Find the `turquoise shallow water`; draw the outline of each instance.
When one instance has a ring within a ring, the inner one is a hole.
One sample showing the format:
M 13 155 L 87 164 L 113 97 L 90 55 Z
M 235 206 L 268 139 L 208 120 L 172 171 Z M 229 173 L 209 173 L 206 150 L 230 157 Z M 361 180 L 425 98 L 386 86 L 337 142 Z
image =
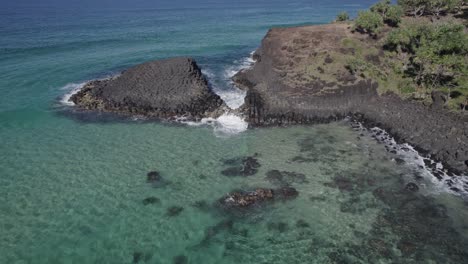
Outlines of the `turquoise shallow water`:
M 370 1 L 264 1 L 249 2 L 205 1 L 197 3 L 177 1 L 141 6 L 122 5 L 111 7 L 63 6 L 8 7 L 0 10 L 0 92 L 0 263 L 386 263 L 467 263 L 468 207 L 462 198 L 447 192 L 414 166 L 408 155 L 388 153 L 367 131 L 355 131 L 345 122 L 308 127 L 252 129 L 240 134 L 220 137 L 212 128 L 88 116 L 71 115 L 59 99 L 78 83 L 112 74 L 131 65 L 157 58 L 185 55 L 195 56 L 217 91 L 225 96 L 232 89 L 227 78 L 245 63 L 245 57 L 255 49 L 268 28 L 274 26 L 326 23 L 339 11 L 346 10 L 353 14 L 369 5 Z M 216 201 L 234 189 L 250 190 L 257 187 L 279 188 L 278 183 L 267 179 L 273 170 L 280 171 L 287 182 L 300 192 L 296 199 L 265 204 L 243 212 L 223 210 Z M 231 167 L 225 160 L 249 156 L 255 157 L 261 165 L 252 177 L 226 177 L 221 172 Z M 146 173 L 158 170 L 166 184 L 156 189 L 146 182 Z M 416 183 L 420 191 L 414 192 L 404 189 L 408 182 Z M 174 206 L 184 209 L 171 217 L 167 211 Z M 144 200 L 154 196 L 158 202 L 145 204 Z M 405 163 L 398 162 L 398 157 L 406 159 Z

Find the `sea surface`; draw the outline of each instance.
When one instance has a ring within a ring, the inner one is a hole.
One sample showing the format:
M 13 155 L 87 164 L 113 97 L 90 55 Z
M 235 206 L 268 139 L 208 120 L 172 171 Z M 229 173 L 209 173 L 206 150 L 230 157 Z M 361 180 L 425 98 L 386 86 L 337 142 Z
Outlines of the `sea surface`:
M 396 144 L 378 129 L 367 130 L 345 121 L 324 125 L 277 128 L 248 129 L 240 116 L 227 115 L 218 120 L 206 120 L 202 123 L 160 123 L 137 117 L 131 119 L 94 113 L 77 114 L 66 98 L 88 80 L 110 77 L 133 65 L 154 59 L 178 56 L 192 56 L 198 61 L 214 90 L 233 108 L 242 104 L 244 93 L 233 86 L 229 78 L 241 69 L 251 66 L 250 54 L 256 49 L 269 28 L 329 23 L 341 11 L 347 11 L 353 16 L 373 2 L 369 0 L 290 0 L 230 1 L 224 0 L 176 1 L 36 1 L 19 0 L 0 4 L 0 263 L 288 263 L 468 263 L 468 201 L 463 189 L 464 178 L 452 178 L 444 174 L 442 182 L 432 175 L 422 157 L 409 146 Z M 218 200 L 233 190 L 249 191 L 259 187 L 277 189 L 285 186 L 295 187 L 300 194 L 294 199 L 281 200 L 260 204 L 246 210 L 234 210 L 223 207 Z M 259 165 L 252 176 L 226 176 L 242 168 L 242 159 L 256 159 Z M 149 171 L 158 171 L 163 180 L 157 185 L 146 182 Z

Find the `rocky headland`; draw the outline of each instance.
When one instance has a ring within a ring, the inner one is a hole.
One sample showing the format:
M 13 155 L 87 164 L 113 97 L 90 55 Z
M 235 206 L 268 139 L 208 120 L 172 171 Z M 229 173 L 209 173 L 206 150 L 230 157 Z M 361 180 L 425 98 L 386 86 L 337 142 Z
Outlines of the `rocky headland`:
M 182 57 L 148 62 L 135 66 L 123 72 L 119 76 L 105 80 L 98 80 L 89 82 L 77 93 L 69 99 L 82 109 L 103 111 L 134 115 L 141 115 L 158 118 L 170 119 L 183 117 L 195 120 L 206 117 L 217 117 L 223 112 L 224 102 L 211 90 L 207 81 L 195 61 L 191 58 Z
M 251 126 L 262 126 L 324 123 L 351 117 L 369 127 L 377 126 L 386 130 L 399 141 L 409 143 L 422 153 L 437 161 L 441 161 L 455 174 L 468 173 L 468 116 L 451 112 L 444 108 L 444 96 L 439 92 L 433 92 L 431 102 L 419 102 L 413 99 L 405 99 L 391 90 L 394 84 L 389 76 L 385 82 L 375 80 L 374 76 L 350 71 L 346 61 L 358 57 L 377 68 L 389 68 L 379 37 L 353 32 L 349 23 L 333 23 L 333 24 L 287 28 L 275 28 L 270 30 L 253 56 L 256 62 L 251 68 L 241 71 L 232 78 L 237 86 L 247 91 L 244 106 L 239 110 Z M 81 109 L 94 110 L 169 119 L 184 117 L 193 120 L 209 117 L 217 117 L 223 114 L 227 108 L 219 96 L 213 92 L 195 61 L 190 58 L 174 58 L 148 62 L 131 68 L 114 78 L 89 82 L 70 99 Z
M 441 161 L 456 173 L 468 173 L 468 119 L 466 115 L 456 114 L 444 109 L 444 97 L 438 92 L 433 93 L 432 103 L 424 103 L 409 99 L 404 99 L 400 96 L 388 91 L 387 87 L 376 81 L 370 76 L 352 73 L 346 66 L 346 60 L 357 56 L 377 67 L 386 67 L 383 50 L 378 48 L 379 38 L 353 32 L 349 24 L 343 23 L 289 28 L 275 28 L 270 30 L 253 56 L 256 62 L 252 68 L 240 72 L 232 78 L 238 86 L 248 91 L 243 109 L 249 123 L 254 126 L 305 124 L 322 123 L 342 119 L 348 115 L 371 127 L 377 126 L 386 130 L 400 142 L 406 142 L 416 147 L 421 153 L 429 155 L 433 160 Z

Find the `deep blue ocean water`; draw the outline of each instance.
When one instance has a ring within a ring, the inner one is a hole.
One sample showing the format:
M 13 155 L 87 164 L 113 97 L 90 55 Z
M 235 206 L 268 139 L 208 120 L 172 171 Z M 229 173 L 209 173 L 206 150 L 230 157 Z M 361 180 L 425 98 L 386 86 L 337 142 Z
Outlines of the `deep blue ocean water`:
M 268 28 L 329 23 L 341 11 L 347 11 L 353 16 L 361 9 L 367 8 L 373 1 L 338 0 L 240 1 L 213 0 L 191 1 L 20 1 L 0 4 L 0 263 L 319 263 L 453 263 L 465 259 L 468 211 L 464 200 L 448 192 L 418 167 L 420 161 L 411 155 L 401 156 L 409 161 L 403 166 L 370 136 L 360 136 L 344 123 L 307 127 L 256 129 L 233 135 L 220 135 L 213 127 L 155 123 L 142 120 L 114 120 L 91 115 L 81 118 L 68 113 L 71 106 L 63 103 L 63 98 L 85 81 L 111 76 L 130 66 L 150 60 L 178 56 L 192 56 L 198 61 L 216 91 L 229 101 L 239 100 L 239 95 L 229 81 L 231 75 L 249 63 L 249 54 L 256 49 Z M 300 193 L 296 200 L 272 204 L 241 215 L 228 213 L 216 207 L 216 201 L 231 190 L 276 186 L 264 177 L 271 169 L 305 174 L 306 181 L 291 183 Z M 261 165 L 256 176 L 228 178 L 221 173 L 226 167 L 222 160 L 255 155 Z M 414 175 L 420 175 L 418 195 L 409 194 L 395 195 L 395 204 L 383 202 L 374 191 L 379 187 L 399 193 L 408 182 L 414 181 Z M 457 251 L 437 246 L 421 233 L 426 224 Z M 159 189 L 146 184 L 146 174 L 153 170 L 159 171 L 168 184 Z M 420 221 L 419 211 L 397 203 L 405 199 L 426 209 L 428 221 Z M 414 235 L 408 239 L 398 226 L 403 218 L 412 220 Z M 166 211 L 174 205 L 184 209 L 179 215 L 171 216 Z M 352 190 L 343 185 L 342 174 L 351 177 Z M 142 201 L 149 197 L 158 197 L 159 203 L 145 205 Z M 413 246 L 409 256 L 401 245 L 402 241 Z M 356 178 L 365 177 L 368 184 L 360 186 Z M 394 220 L 388 227 L 382 222 L 385 217 Z

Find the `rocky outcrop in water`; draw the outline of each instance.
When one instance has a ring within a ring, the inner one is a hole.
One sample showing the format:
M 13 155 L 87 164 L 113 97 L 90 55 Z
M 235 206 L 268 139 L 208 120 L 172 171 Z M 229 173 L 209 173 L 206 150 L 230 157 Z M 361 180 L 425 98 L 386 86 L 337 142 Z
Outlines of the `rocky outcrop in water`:
M 429 155 L 434 159 L 443 162 L 456 173 L 468 173 L 468 117 L 451 113 L 443 109 L 440 95 L 433 94 L 434 105 L 429 107 L 413 100 L 405 100 L 396 95 L 387 93 L 379 94 L 378 84 L 365 76 L 352 74 L 346 68 L 342 57 L 353 56 L 359 48 L 345 43 L 362 43 L 376 41 L 360 35 L 351 33 L 346 24 L 330 24 L 326 25 L 289 28 L 277 28 L 270 30 L 263 40 L 261 45 L 254 55 L 256 62 L 252 68 L 238 73 L 233 79 L 239 87 L 248 90 L 243 110 L 250 124 L 257 126 L 322 123 L 342 119 L 347 116 L 353 116 L 368 126 L 377 126 L 386 130 L 401 142 L 407 142 L 414 146 L 421 152 Z M 376 60 L 377 55 L 369 59 Z
M 114 78 L 89 82 L 76 94 L 69 99 L 82 109 L 103 111 L 168 119 L 185 116 L 189 119 L 197 119 L 205 117 L 218 117 L 222 112 L 223 100 L 211 90 L 199 67 L 193 59 L 181 57 L 148 62 L 131 68 L 125 71 L 119 76 Z
M 289 187 L 283 187 L 278 189 L 258 188 L 252 191 L 238 191 L 232 192 L 227 195 L 219 200 L 219 203 L 225 208 L 247 208 L 256 204 L 257 204 L 278 199 L 282 200 L 287 199 L 292 199 L 298 197 L 298 192 L 295 188 Z

